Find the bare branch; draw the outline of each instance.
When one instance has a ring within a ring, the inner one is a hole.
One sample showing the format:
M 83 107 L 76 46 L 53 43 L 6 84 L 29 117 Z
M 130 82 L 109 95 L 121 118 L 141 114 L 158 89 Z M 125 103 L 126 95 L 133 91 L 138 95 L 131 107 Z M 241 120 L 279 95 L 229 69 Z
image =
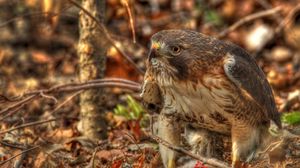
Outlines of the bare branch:
M 267 9 L 271 9 L 274 7 L 266 0 L 254 0 L 259 4 L 264 8 Z M 277 13 L 275 15 L 274 13 L 274 18 L 279 25 L 280 23 L 283 19 L 281 15 Z
M 228 34 L 244 24 L 251 21 L 256 19 L 265 17 L 276 14 L 282 10 L 282 8 L 280 7 L 275 7 L 275 8 L 263 11 L 249 15 L 241 19 L 232 25 L 228 28 L 223 31 L 216 36 L 218 38 L 223 38 Z
M 129 80 L 117 78 L 107 78 L 105 79 L 100 79 L 92 80 L 82 83 L 72 83 L 59 85 L 46 89 L 36 90 L 25 93 L 17 98 L 15 101 L 19 100 L 18 102 L 0 111 L 0 115 L 4 115 L 3 114 L 12 110 L 16 111 L 18 110 L 13 110 L 28 103 L 39 97 L 46 98 L 40 95 L 45 94 L 53 94 L 63 92 L 75 92 L 77 91 L 90 89 L 108 87 L 117 87 L 125 89 L 127 89 L 135 91 L 140 91 L 141 85 L 138 83 Z M 5 116 L 9 115 L 9 116 L 14 113 L 10 113 Z M 0 120 L 3 120 L 3 116 Z
M 286 25 L 290 22 L 291 22 L 292 19 L 295 13 L 300 10 L 300 4 L 299 4 L 293 8 L 282 21 L 278 27 L 276 28 L 275 33 L 280 33 Z

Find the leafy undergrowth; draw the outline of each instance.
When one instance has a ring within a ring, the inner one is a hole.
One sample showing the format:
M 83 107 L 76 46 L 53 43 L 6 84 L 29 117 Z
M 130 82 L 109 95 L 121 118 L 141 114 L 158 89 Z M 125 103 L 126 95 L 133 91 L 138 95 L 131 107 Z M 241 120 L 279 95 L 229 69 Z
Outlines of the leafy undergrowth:
M 295 125 L 300 123 L 300 112 L 288 112 L 290 113 L 286 113 L 282 114 L 282 119 L 281 119 L 283 123 L 285 123 L 291 125 Z

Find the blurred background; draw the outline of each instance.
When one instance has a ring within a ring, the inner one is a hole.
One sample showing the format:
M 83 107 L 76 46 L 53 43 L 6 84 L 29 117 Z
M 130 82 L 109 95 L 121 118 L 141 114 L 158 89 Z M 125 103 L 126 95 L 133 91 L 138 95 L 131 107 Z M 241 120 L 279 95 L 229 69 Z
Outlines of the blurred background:
M 140 69 L 144 71 L 150 37 L 155 33 L 164 29 L 191 29 L 212 36 L 235 43 L 246 49 L 257 61 L 264 71 L 274 91 L 276 103 L 280 112 L 293 114 L 292 121 L 288 119 L 287 124 L 299 124 L 300 98 L 300 1 L 292 0 L 184 0 L 106 0 L 103 16 L 103 23 L 117 47 L 121 48 Z M 1 132 L 0 159 L 2 166 L 7 167 L 17 166 L 22 167 L 79 167 L 90 166 L 95 160 L 95 167 L 148 167 L 156 167 L 161 166 L 159 155 L 156 144 L 143 135 L 143 131 L 149 131 L 149 116 L 141 106 L 138 92 L 128 91 L 117 88 L 104 90 L 105 97 L 101 104 L 107 120 L 108 134 L 107 139 L 99 140 L 96 144 L 97 148 L 89 146 L 90 141 L 85 141 L 78 138 L 81 134 L 77 129 L 80 106 L 78 94 L 72 96 L 72 100 L 62 107 L 57 108 L 56 100 L 50 99 L 34 100 L 29 104 L 25 104 L 6 117 L 1 113 L 0 130 L 6 130 L 22 124 L 60 116 L 72 117 L 34 127 L 28 127 L 8 133 Z M 79 22 L 79 15 L 80 9 L 67 0 L 0 0 L 0 110 L 6 109 L 11 103 L 7 103 L 9 97 L 15 97 L 31 90 L 44 89 L 57 85 L 78 82 L 79 64 L 79 57 L 77 53 L 77 45 L 80 37 Z M 105 77 L 116 77 L 142 83 L 143 76 L 123 56 L 108 40 L 107 44 Z M 71 94 L 59 93 L 54 96 L 61 102 L 69 98 Z M 38 146 L 38 148 L 24 154 L 19 152 Z M 9 161 L 5 160 L 17 155 L 19 156 Z M 143 144 L 138 149 L 136 143 Z M 100 41 L 106 38 L 99 36 Z M 82 1 L 76 1 L 79 5 Z

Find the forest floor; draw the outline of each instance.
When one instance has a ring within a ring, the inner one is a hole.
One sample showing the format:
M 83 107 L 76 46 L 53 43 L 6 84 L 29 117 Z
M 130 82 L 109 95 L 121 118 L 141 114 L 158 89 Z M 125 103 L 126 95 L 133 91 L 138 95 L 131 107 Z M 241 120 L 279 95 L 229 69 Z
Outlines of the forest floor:
M 22 103 L 14 108 L 9 108 L 19 102 L 17 97 L 34 90 L 46 89 L 59 85 L 77 82 L 78 67 L 77 44 L 79 36 L 78 25 L 78 15 L 79 9 L 64 1 L 58 1 L 54 4 L 36 0 L 12 1 L 0 0 L 0 167 L 110 167 L 114 168 L 125 167 L 141 168 L 146 167 L 162 167 L 157 141 L 149 138 L 150 126 L 150 116 L 143 108 L 140 102 L 139 92 L 117 88 L 105 88 L 105 111 L 109 124 L 107 140 L 91 141 L 81 136 L 77 129 L 79 118 L 79 97 L 80 91 L 70 92 L 57 92 L 49 95 L 41 93 L 40 95 Z M 139 68 L 145 70 L 145 61 L 147 57 L 150 36 L 161 29 L 192 29 L 202 33 L 235 43 L 246 49 L 256 60 L 265 73 L 273 89 L 277 107 L 282 114 L 292 114 L 283 117 L 285 127 L 290 129 L 295 134 L 300 134 L 298 127 L 300 107 L 300 10 L 299 1 L 273 0 L 247 0 L 243 1 L 233 0 L 205 0 L 201 1 L 191 0 L 182 1 L 176 0 L 169 0 L 129 1 L 128 7 L 120 0 L 107 0 L 106 13 L 106 26 L 114 39 Z M 142 83 L 143 77 L 124 58 L 114 47 L 110 47 L 107 52 L 106 77 L 116 77 Z M 288 139 L 279 152 L 285 151 L 285 156 L 276 153 L 277 159 L 271 161 L 267 158 L 253 163 L 254 167 L 300 167 L 300 139 L 296 138 Z M 194 160 L 188 167 L 203 168 L 211 166 Z M 228 147 L 223 161 L 230 163 L 230 148 Z M 128 10 L 131 11 L 132 17 L 128 17 Z M 132 19 L 134 29 L 129 25 Z M 183 166 L 185 161 L 181 158 Z M 269 162 L 276 163 L 271 166 Z M 135 37 L 136 43 L 132 42 Z

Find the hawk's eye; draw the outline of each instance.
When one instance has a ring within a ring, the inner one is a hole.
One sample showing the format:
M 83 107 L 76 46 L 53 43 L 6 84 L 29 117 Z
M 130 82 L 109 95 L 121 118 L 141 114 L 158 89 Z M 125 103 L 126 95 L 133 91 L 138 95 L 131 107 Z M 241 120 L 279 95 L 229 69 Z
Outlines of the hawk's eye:
M 172 55 L 176 55 L 180 54 L 181 50 L 182 49 L 178 46 L 171 46 L 170 50 L 171 48 L 171 53 Z

